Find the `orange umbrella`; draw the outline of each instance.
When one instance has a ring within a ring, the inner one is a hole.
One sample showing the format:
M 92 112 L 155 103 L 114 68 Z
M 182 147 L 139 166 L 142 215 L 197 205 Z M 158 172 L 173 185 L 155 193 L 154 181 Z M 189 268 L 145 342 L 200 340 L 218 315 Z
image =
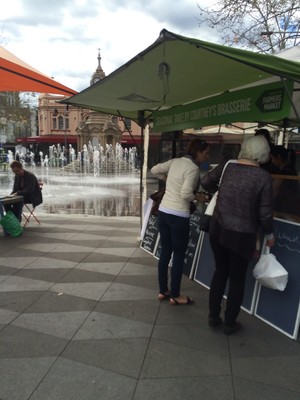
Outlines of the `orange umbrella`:
M 32 92 L 45 93 L 69 95 L 75 95 L 77 92 L 59 83 L 35 69 L 8 51 L 4 47 L 0 46 L 0 91 L 28 91 Z

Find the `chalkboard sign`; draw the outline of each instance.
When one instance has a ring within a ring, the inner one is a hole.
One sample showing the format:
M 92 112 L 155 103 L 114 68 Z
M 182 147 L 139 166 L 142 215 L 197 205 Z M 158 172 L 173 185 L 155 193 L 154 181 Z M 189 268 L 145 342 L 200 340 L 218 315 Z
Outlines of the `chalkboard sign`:
M 260 286 L 257 298 L 255 313 L 256 316 L 293 339 L 297 339 L 298 335 L 300 318 L 300 308 L 299 304 L 300 296 L 300 288 L 299 284 L 300 280 L 300 224 L 274 219 L 274 231 L 276 242 L 275 246 L 271 248 L 271 251 L 288 272 L 288 282 L 286 288 L 283 292 Z
M 140 247 L 144 250 L 153 255 L 155 254 L 157 243 L 158 245 L 158 237 L 159 235 L 157 221 L 157 216 L 153 215 L 150 215 L 147 221 L 146 226 Z
M 203 233 L 203 239 L 201 240 L 198 260 L 195 273 L 194 280 L 209 289 L 215 268 L 214 256 L 210 246 L 209 237 L 208 233 Z M 247 271 L 245 285 L 245 289 L 244 296 L 241 308 L 251 314 L 254 312 L 257 287 L 255 279 L 253 278 L 252 271 L 257 261 L 255 258 L 249 264 Z M 225 299 L 229 287 L 226 287 L 225 292 Z
M 158 236 L 158 240 L 154 255 L 155 258 L 158 259 L 160 258 L 161 247 L 160 236 L 159 234 Z
M 202 213 L 197 210 L 190 216 L 190 227 L 189 240 L 187 250 L 185 255 L 183 273 L 191 278 L 194 270 L 194 268 L 199 252 L 200 241 L 200 237 L 203 232 L 201 231 L 199 226 L 200 220 Z

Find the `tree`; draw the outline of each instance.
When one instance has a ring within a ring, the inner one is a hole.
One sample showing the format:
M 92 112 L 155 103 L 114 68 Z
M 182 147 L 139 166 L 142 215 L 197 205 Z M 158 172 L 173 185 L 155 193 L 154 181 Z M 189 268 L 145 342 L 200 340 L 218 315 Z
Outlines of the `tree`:
M 280 50 L 300 44 L 300 4 L 299 0 L 218 0 L 213 7 L 201 7 L 198 3 L 198 7 L 200 11 L 199 26 L 207 26 L 216 30 L 221 33 L 223 44 L 253 49 L 262 53 L 274 53 Z
M 6 124 L 0 123 L 0 134 L 4 135 L 4 131 L 8 141 L 9 142 L 14 143 L 17 138 L 29 136 L 32 129 L 32 124 L 31 119 L 32 109 L 29 103 L 21 98 L 19 92 L 0 92 L 0 115 L 1 121 L 5 121 Z M 3 125 L 6 125 L 4 130 Z

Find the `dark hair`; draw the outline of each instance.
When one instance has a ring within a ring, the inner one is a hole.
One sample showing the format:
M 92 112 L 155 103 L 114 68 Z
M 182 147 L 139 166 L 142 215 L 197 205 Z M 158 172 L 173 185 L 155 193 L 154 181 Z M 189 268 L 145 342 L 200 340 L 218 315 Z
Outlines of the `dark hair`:
M 203 152 L 205 150 L 209 147 L 208 143 L 204 140 L 197 138 L 195 138 L 189 143 L 187 151 L 187 155 L 191 156 L 194 160 L 195 160 L 199 151 Z
M 270 153 L 272 156 L 276 157 L 280 156 L 281 159 L 285 162 L 289 161 L 288 160 L 289 153 L 287 149 L 282 145 L 276 145 L 271 148 Z
M 10 164 L 11 169 L 12 168 L 19 168 L 23 169 L 23 167 L 22 163 L 16 160 L 14 161 Z
M 268 129 L 262 128 L 263 129 L 259 129 L 255 132 L 255 136 L 259 136 L 260 135 L 264 136 L 266 140 L 267 140 L 270 145 L 271 141 L 271 137 L 269 132 Z

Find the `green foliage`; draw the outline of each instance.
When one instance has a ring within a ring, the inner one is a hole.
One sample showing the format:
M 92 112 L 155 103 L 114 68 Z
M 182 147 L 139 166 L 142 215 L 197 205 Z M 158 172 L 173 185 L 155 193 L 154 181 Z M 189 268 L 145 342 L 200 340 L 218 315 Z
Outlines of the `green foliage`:
M 253 49 L 263 53 L 273 53 L 280 50 L 300 44 L 300 5 L 299 0 L 218 0 L 213 7 L 202 7 L 198 5 L 200 11 L 199 26 L 206 25 L 211 28 L 215 29 L 221 33 L 223 44 Z

